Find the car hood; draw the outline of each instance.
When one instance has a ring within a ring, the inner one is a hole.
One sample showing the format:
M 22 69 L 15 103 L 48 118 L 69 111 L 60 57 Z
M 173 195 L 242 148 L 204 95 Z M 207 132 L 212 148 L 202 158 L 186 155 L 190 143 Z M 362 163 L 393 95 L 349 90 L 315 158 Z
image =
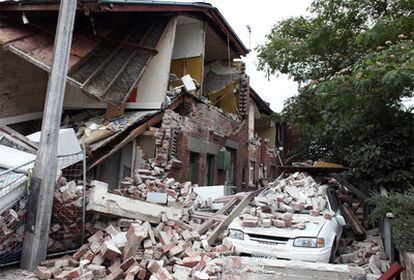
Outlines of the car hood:
M 298 237 L 317 237 L 320 231 L 326 222 L 323 216 L 314 217 L 307 214 L 293 214 L 293 222 L 305 222 L 305 229 L 301 230 L 300 229 L 286 228 L 280 228 L 273 226 L 268 228 L 260 227 L 245 227 L 241 225 L 241 221 L 238 216 L 230 225 L 228 229 L 233 229 L 240 230 L 247 234 L 254 234 L 258 235 L 279 237 L 290 238 L 292 239 Z

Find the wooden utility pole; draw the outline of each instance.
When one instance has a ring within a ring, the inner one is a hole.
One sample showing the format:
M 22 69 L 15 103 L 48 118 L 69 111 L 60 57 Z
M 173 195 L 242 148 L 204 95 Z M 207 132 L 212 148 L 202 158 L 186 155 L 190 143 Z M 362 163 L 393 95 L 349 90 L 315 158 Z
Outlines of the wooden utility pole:
M 57 174 L 58 163 L 57 158 L 57 149 L 62 110 L 64 97 L 72 37 L 72 34 L 76 12 L 77 1 L 73 0 L 61 0 L 54 45 L 54 57 L 48 84 L 42 124 L 41 135 L 39 146 L 30 187 L 25 233 L 21 263 L 21 267 L 28 270 L 33 270 L 40 262 L 46 258 L 52 207 Z

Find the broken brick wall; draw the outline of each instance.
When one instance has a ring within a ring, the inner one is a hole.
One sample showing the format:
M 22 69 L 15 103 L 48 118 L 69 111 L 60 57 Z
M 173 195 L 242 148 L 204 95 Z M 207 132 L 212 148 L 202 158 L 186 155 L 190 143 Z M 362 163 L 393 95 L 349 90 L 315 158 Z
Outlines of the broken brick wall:
M 197 157 L 192 167 L 196 169 L 193 182 L 203 186 L 207 184 L 207 179 L 208 161 L 211 165 L 210 170 L 211 178 L 210 183 L 214 185 L 221 185 L 226 183 L 227 178 L 227 174 L 226 170 L 219 170 L 217 167 L 218 153 L 220 149 L 230 149 L 225 145 L 229 140 L 236 145 L 236 149 L 232 147 L 235 152 L 234 173 L 234 185 L 238 186 L 242 186 L 242 170 L 247 152 L 246 146 L 247 136 L 247 125 L 236 116 L 223 113 L 221 109 L 211 105 L 197 101 L 193 98 L 187 97 L 182 105 L 174 112 L 170 110 L 166 110 L 161 127 L 156 134 L 156 161 L 159 166 L 169 169 L 169 175 L 179 181 L 186 181 L 190 179 L 190 155 L 192 151 Z
M 267 178 L 276 178 L 276 157 L 269 152 L 264 141 L 260 139 L 255 146 L 248 143 L 248 124 L 246 120 L 234 115 L 225 113 L 220 109 L 210 104 L 201 102 L 190 96 L 186 96 L 185 100 L 175 111 L 169 110 L 165 111 L 161 126 L 155 134 L 156 144 L 156 161 L 157 165 L 169 171 L 167 175 L 179 181 L 191 181 L 196 184 L 203 185 L 222 185 L 227 183 L 237 186 L 239 191 L 247 190 L 249 178 L 249 165 L 252 158 L 255 163 L 254 185 L 257 185 L 259 178 L 259 169 L 265 167 Z M 217 169 L 218 153 L 222 149 L 234 152 L 233 182 L 228 182 L 227 171 Z M 207 179 L 207 173 L 211 179 Z

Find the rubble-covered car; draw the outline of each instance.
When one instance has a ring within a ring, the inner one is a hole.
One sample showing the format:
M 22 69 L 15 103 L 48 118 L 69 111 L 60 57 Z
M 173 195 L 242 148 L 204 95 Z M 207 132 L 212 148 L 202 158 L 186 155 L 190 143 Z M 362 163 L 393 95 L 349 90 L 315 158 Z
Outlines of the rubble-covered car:
M 255 256 L 275 257 L 279 259 L 315 262 L 332 262 L 346 221 L 341 214 L 339 200 L 336 194 L 336 190 L 331 186 L 318 184 L 309 176 L 295 174 L 300 177 L 306 176 L 302 189 L 295 178 L 287 178 L 282 189 L 270 187 L 261 192 L 255 200 L 265 204 L 269 211 L 262 211 L 263 207 L 251 207 L 233 221 L 230 225 L 226 239 L 233 244 L 237 253 Z M 290 206 L 285 203 L 290 201 Z

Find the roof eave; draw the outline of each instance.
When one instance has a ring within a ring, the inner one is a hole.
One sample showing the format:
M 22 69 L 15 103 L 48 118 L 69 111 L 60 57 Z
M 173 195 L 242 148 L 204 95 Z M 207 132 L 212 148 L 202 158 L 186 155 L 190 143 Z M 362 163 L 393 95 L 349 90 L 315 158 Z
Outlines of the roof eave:
M 246 47 L 224 17 L 217 8 L 209 4 L 197 2 L 180 2 L 164 1 L 118 0 L 97 0 L 96 7 L 97 11 L 140 12 L 146 11 L 151 12 L 201 12 L 217 24 L 223 34 L 229 36 L 230 40 L 234 46 L 237 54 L 240 56 L 245 56 L 249 53 L 249 49 Z M 2 5 L 2 11 L 57 11 L 59 8 L 59 1 L 55 0 L 34 0 L 30 1 L 24 0 L 17 1 L 0 1 L 0 5 Z M 84 1 L 79 1 L 78 9 L 81 9 L 83 4 L 94 2 L 90 0 L 86 0 Z

